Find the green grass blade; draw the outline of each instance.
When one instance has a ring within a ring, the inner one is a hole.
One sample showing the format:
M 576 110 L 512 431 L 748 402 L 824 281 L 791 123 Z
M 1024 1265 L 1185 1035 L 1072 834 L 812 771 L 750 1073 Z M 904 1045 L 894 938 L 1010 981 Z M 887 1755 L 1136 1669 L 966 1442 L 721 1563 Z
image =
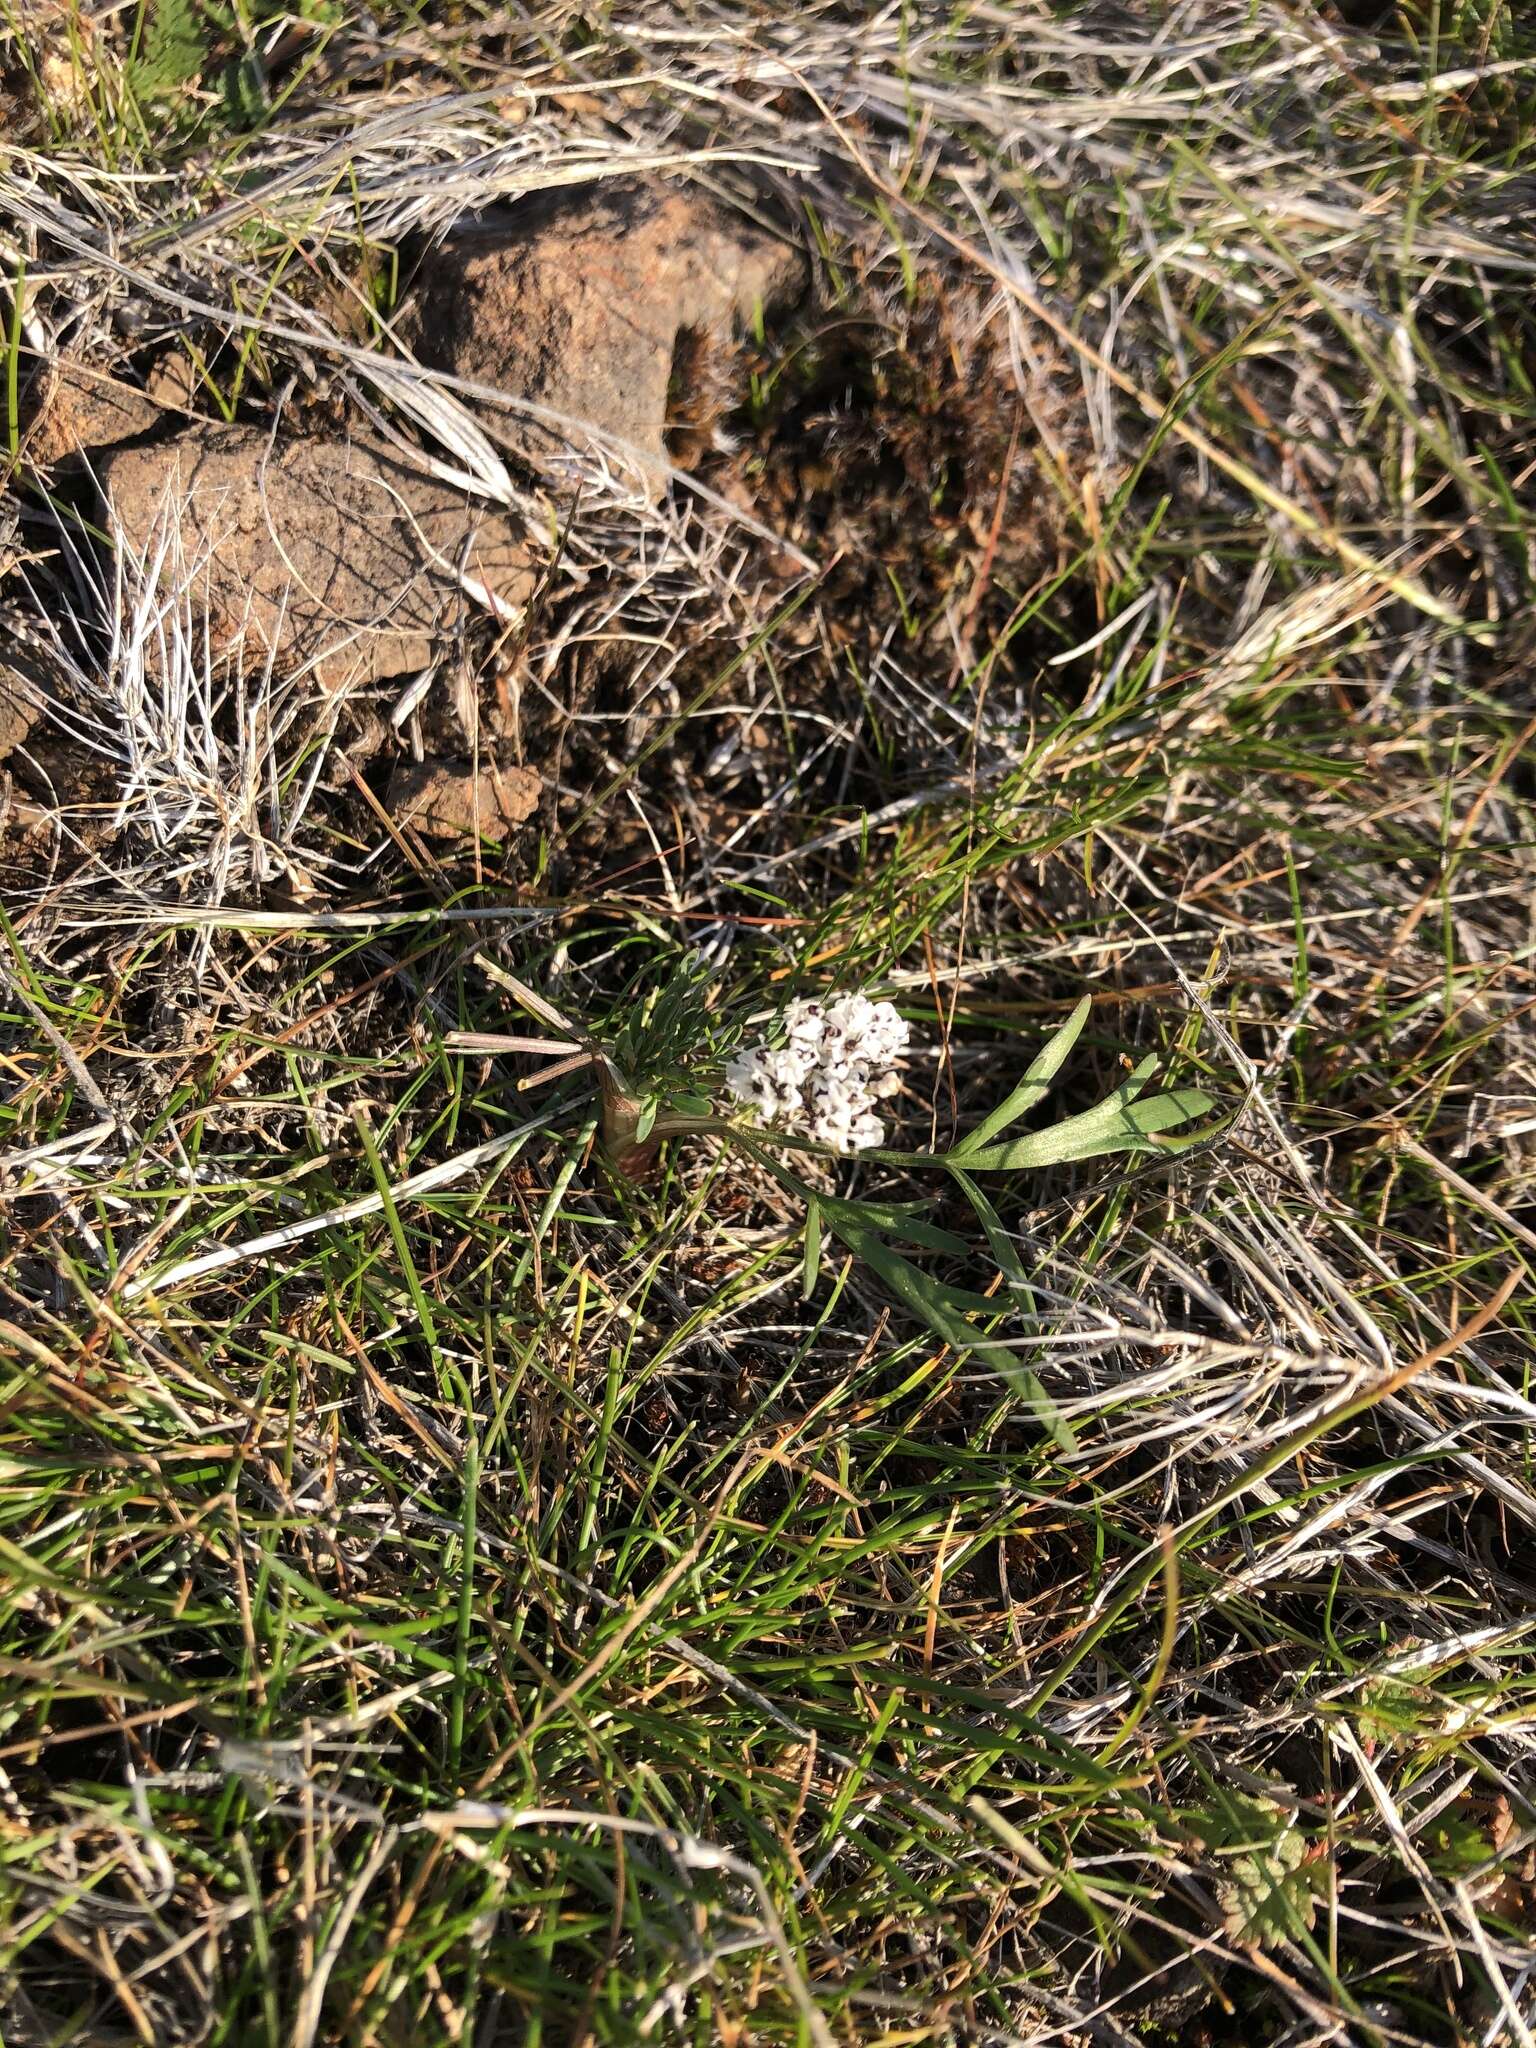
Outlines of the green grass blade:
M 965 1172 L 954 1168 L 954 1177 L 981 1224 L 991 1252 L 1015 1297 L 1032 1311 L 1033 1299 L 1019 1255 L 990 1201 Z M 1037 1420 L 1061 1450 L 1069 1453 L 1077 1448 L 1077 1438 L 1035 1373 L 1012 1359 L 1004 1376 L 1035 1413 Z

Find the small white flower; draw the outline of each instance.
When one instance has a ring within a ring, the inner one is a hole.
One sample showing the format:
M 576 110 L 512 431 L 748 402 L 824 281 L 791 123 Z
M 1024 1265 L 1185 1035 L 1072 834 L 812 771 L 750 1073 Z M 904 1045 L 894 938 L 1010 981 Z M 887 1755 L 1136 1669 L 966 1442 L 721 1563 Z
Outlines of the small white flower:
M 864 995 L 854 994 L 836 999 L 828 1008 L 827 1019 L 829 1030 L 844 1040 L 862 1039 L 875 1013 L 875 1005 Z
M 907 1026 L 889 1002 L 874 1003 L 862 995 L 852 995 L 836 1000 L 826 1011 L 826 1036 L 829 1044 L 835 1043 L 845 1058 L 861 1060 L 874 1067 L 888 1067 L 906 1048 L 909 1034 Z
M 727 1065 L 726 1080 L 728 1088 L 737 1099 L 750 1104 L 766 1119 L 782 1114 L 794 1114 L 802 1108 L 798 1084 L 803 1074 L 796 1063 L 786 1064 L 781 1057 L 761 1047 L 737 1054 Z
M 839 1151 L 863 1150 L 884 1144 L 884 1128 L 873 1106 L 898 1092 L 902 1082 L 893 1065 L 908 1044 L 908 1027 L 891 1005 L 854 993 L 825 1005 L 814 999 L 796 999 L 784 1012 L 785 1044 L 774 1051 L 762 1045 L 737 1055 L 727 1067 L 726 1084 L 737 1098 L 752 1105 L 763 1118 L 798 1119 L 816 1141 Z
M 787 1007 L 784 1020 L 787 1039 L 791 1046 L 803 1049 L 812 1060 L 819 1055 L 824 1040 L 826 1027 L 825 1012 L 820 1002 L 812 999 L 796 999 Z
M 825 1111 L 815 1117 L 810 1126 L 810 1135 L 819 1142 L 839 1151 L 856 1151 L 881 1146 L 885 1138 L 884 1126 L 878 1118 L 867 1112 L 860 1113 Z
M 780 1087 L 799 1089 L 815 1068 L 814 1054 L 798 1046 L 790 1045 L 764 1053 L 763 1058 L 766 1069 Z
M 726 1066 L 725 1079 L 727 1089 L 738 1101 L 760 1104 L 763 1082 L 756 1053 L 742 1052 L 733 1056 Z
M 813 1102 L 819 1112 L 829 1114 L 856 1113 L 872 1098 L 868 1070 L 861 1062 L 847 1062 L 816 1069 L 810 1077 L 810 1090 Z

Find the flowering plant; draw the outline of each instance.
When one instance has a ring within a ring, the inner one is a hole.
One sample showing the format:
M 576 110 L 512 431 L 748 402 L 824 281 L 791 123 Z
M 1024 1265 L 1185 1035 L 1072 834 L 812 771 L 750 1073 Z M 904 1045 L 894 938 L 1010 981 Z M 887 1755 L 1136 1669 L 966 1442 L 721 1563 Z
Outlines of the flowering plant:
M 981 1318 L 997 1319 L 1013 1301 L 1029 1308 L 1033 1300 L 1016 1246 L 977 1178 L 1106 1157 L 1186 1149 L 1212 1127 L 1169 1137 L 1212 1109 L 1212 1098 L 1195 1087 L 1144 1094 L 1158 1059 L 1150 1056 L 1098 1105 L 1039 1130 L 1018 1129 L 1048 1090 L 1082 1032 L 1091 1005 L 1085 996 L 1001 1103 L 942 1154 L 890 1150 L 876 1106 L 899 1092 L 909 1029 L 892 1004 L 855 993 L 826 1000 L 799 999 L 788 1004 L 771 1038 L 741 1047 L 739 1033 L 712 1016 L 712 974 L 707 964 L 692 956 L 634 1009 L 621 1032 L 607 1046 L 581 1036 L 550 1005 L 507 975 L 504 982 L 538 1018 L 572 1035 L 546 1048 L 569 1053 L 598 1071 L 603 1146 L 616 1172 L 633 1181 L 646 1177 L 662 1138 L 709 1135 L 751 1157 L 804 1206 L 804 1290 L 808 1296 L 817 1284 L 823 1239 L 828 1233 L 875 1273 L 891 1293 L 944 1343 L 982 1359 L 1034 1404 L 1058 1440 L 1070 1444 L 1070 1433 L 1007 1340 L 977 1327 Z M 960 1258 L 973 1252 L 965 1238 L 928 1220 L 932 1205 L 835 1194 L 806 1180 L 794 1156 L 808 1153 L 830 1158 L 854 1153 L 878 1165 L 942 1172 L 968 1203 L 1008 1293 L 1002 1301 L 959 1286 L 907 1254 Z M 698 1074 L 710 1068 L 722 1075 L 736 1112 L 724 1116 L 699 1089 Z M 528 1040 L 503 1040 L 502 1045 L 532 1049 Z

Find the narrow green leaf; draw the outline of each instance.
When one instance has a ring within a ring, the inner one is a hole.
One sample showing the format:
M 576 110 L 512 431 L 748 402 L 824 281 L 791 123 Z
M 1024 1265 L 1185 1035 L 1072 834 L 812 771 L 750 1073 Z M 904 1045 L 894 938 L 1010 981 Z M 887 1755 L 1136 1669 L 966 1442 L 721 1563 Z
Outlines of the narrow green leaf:
M 812 1197 L 807 1200 L 802 1288 L 802 1298 L 809 1299 L 813 1295 L 820 1268 L 822 1240 L 822 1215 L 819 1203 Z
M 968 1199 L 981 1224 L 993 1256 L 1011 1289 L 1031 1311 L 1034 1299 L 1016 1249 L 987 1197 L 963 1170 L 952 1168 L 954 1179 Z M 1030 1408 L 1043 1429 L 1064 1452 L 1076 1450 L 1077 1438 L 1035 1372 L 1011 1358 L 1003 1376 Z
M 401 1221 L 392 1188 L 366 1116 L 360 1109 L 354 1112 L 354 1121 L 381 1203 L 386 1223 L 398 1257 L 408 1292 L 415 1308 L 426 1341 L 436 1359 L 438 1352 L 437 1336 L 432 1308 L 426 1294 Z
M 1209 1112 L 1214 1099 L 1199 1089 L 1177 1089 L 1139 1102 L 1135 1098 L 1148 1070 L 1143 1068 L 1102 1104 L 1054 1126 L 965 1157 L 963 1164 L 968 1172 L 1019 1171 L 1133 1151 L 1152 1150 L 1150 1139 Z
M 835 1215 L 844 1215 L 856 1226 L 879 1233 L 892 1239 L 956 1257 L 966 1256 L 972 1248 L 965 1239 L 924 1219 L 924 1210 L 931 1205 L 883 1203 L 877 1201 L 822 1198 L 830 1222 Z
M 878 1275 L 892 1294 L 936 1335 L 959 1354 L 976 1353 L 1007 1378 L 1016 1370 L 1016 1362 L 1005 1348 L 981 1335 L 965 1319 L 964 1309 L 978 1306 L 995 1311 L 996 1303 L 947 1287 L 922 1271 L 851 1217 L 834 1213 L 828 1215 L 827 1224 L 840 1241 Z
M 657 1117 L 659 1104 L 657 1098 L 653 1096 L 644 1101 L 637 1118 L 635 1129 L 635 1144 L 643 1144 L 650 1136 Z
M 1019 1119 L 1045 1094 L 1078 1038 L 1090 1012 L 1091 998 L 1084 996 L 1067 1019 L 1050 1038 L 1031 1064 L 1022 1080 L 1009 1096 L 951 1150 L 950 1157 L 956 1159 L 968 1158 L 1000 1132 Z
M 995 1145 L 966 1153 L 959 1163 L 969 1170 L 997 1170 L 983 1163 L 1042 1139 L 1048 1139 L 1055 1133 L 1090 1124 L 1094 1120 L 1102 1121 L 1107 1127 L 1114 1127 L 1120 1112 L 1140 1096 L 1157 1065 L 1156 1055 L 1148 1055 L 1111 1094 L 1089 1110 L 1050 1127 L 1045 1131 L 1028 1134 L 1005 1145 Z M 1048 1159 L 1035 1163 L 1053 1163 Z
M 1028 1307 L 1033 1308 L 1033 1299 L 1023 1267 L 1016 1250 L 989 1200 L 965 1172 L 958 1167 L 951 1167 L 953 1178 L 970 1203 L 981 1224 L 993 1257 L 1004 1277 L 1015 1291 L 1022 1295 Z

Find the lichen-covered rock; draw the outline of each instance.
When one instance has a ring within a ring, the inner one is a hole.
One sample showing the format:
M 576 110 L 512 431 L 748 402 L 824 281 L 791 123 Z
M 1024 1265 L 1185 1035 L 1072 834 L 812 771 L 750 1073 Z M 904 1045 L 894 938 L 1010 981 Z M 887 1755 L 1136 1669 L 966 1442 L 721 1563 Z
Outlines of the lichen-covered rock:
M 464 229 L 424 261 L 398 326 L 420 362 L 531 402 L 542 414 L 509 415 L 509 430 L 531 460 L 544 460 L 591 434 L 633 462 L 653 493 L 664 488 L 670 454 L 691 455 L 700 414 L 724 403 L 733 340 L 761 314 L 799 295 L 806 281 L 802 260 L 794 248 L 699 192 L 625 178 L 526 203 L 513 215 Z
M 107 451 L 96 464 L 115 524 L 141 561 L 156 557 L 162 537 L 175 530 L 161 575 L 185 577 L 224 647 L 243 636 L 247 663 L 272 651 L 281 667 L 309 666 L 326 689 L 392 678 L 426 666 L 462 618 L 493 614 L 510 623 L 533 588 L 529 549 L 521 527 L 502 514 L 417 471 L 384 445 L 364 438 L 305 436 L 273 441 L 263 432 L 198 424 L 165 440 Z

